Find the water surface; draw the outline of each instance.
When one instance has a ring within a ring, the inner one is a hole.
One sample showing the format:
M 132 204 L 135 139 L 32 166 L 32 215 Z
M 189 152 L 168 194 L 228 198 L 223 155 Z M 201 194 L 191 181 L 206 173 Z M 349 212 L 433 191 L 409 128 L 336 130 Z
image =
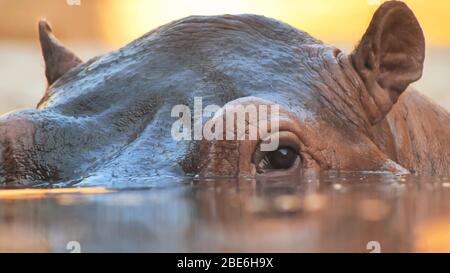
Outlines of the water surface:
M 263 252 L 369 252 L 380 247 L 381 252 L 450 251 L 450 177 L 398 176 L 387 174 L 376 174 L 338 173 L 330 172 L 315 176 L 299 178 L 285 178 L 274 181 L 234 180 L 191 180 L 178 185 L 160 186 L 146 189 L 122 190 L 93 188 L 10 190 L 0 190 L 0 251 L 68 252 L 74 247 L 72 241 L 78 242 L 82 252 Z

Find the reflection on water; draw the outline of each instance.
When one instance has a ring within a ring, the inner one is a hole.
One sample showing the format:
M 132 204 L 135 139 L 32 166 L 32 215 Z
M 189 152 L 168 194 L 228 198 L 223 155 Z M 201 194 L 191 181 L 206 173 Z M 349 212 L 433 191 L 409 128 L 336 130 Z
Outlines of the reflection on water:
M 372 240 L 380 243 L 382 252 L 437 251 L 450 252 L 450 178 L 407 176 L 396 176 L 384 174 L 324 173 L 317 176 L 300 179 L 281 179 L 276 181 L 232 180 L 216 180 L 190 181 L 179 186 L 161 187 L 152 189 L 109 191 L 102 189 L 69 189 L 0 191 L 0 251 L 41 251 L 68 252 L 66 246 L 69 241 L 79 241 L 82 252 L 109 251 L 119 252 L 126 251 L 165 252 L 169 251 L 194 252 L 212 251 L 293 252 L 369 252 L 366 245 Z
M 61 194 L 76 193 L 88 194 L 103 193 L 111 192 L 112 191 L 102 188 L 53 188 L 51 189 L 20 189 L 4 190 L 0 191 L 0 200 L 10 200 L 15 201 L 13 200 L 28 199 L 41 199 L 46 197 L 49 195 Z

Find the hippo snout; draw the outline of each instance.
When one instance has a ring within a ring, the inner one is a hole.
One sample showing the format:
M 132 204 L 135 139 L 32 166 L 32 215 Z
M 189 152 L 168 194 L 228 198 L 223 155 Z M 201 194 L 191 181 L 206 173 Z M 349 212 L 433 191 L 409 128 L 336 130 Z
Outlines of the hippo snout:
M 0 182 L 25 182 L 36 178 L 30 176 L 29 169 L 37 169 L 33 159 L 34 143 L 33 138 L 35 131 L 35 127 L 32 119 L 24 112 L 23 114 L 19 112 L 7 115 L 0 119 Z

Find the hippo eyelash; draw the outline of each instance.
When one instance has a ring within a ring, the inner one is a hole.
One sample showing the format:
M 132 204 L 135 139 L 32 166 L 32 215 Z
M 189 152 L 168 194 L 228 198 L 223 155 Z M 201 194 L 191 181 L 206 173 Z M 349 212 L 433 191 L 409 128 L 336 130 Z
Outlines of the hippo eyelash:
M 278 147 L 280 148 L 272 152 L 263 152 L 258 148 L 255 152 L 253 158 L 253 163 L 255 164 L 256 172 L 260 174 L 266 173 L 272 171 L 286 171 L 293 168 L 299 160 L 301 165 L 303 159 L 302 155 L 296 148 L 286 145 Z M 283 155 L 283 150 L 285 150 L 289 153 L 290 152 L 291 157 L 290 157 L 287 165 L 282 164 L 285 163 L 284 161 L 280 166 L 280 162 L 275 161 L 274 163 L 271 162 L 271 158 L 273 161 L 273 155 Z
M 271 152 L 266 152 L 261 150 L 261 143 L 258 144 L 253 154 L 252 159 L 252 163 L 254 164 L 257 173 L 264 173 L 268 171 L 273 170 L 286 171 L 292 167 L 299 157 L 302 163 L 303 155 L 302 157 L 300 149 L 301 145 L 301 142 L 299 138 L 295 133 L 288 131 L 282 131 L 277 134 L 278 140 L 278 148 Z

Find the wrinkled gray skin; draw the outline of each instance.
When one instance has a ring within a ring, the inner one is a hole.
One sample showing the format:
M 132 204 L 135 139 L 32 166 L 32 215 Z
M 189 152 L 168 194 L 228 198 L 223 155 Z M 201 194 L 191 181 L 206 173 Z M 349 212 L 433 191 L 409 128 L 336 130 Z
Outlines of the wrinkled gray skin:
M 208 17 L 190 17 L 162 26 L 121 49 L 83 63 L 74 57 L 63 66 L 57 66 L 58 58 L 50 59 L 53 49 L 43 48 L 50 85 L 38 107 L 5 115 L 0 120 L 0 182 L 6 185 L 63 182 L 83 182 L 79 185 L 150 185 L 167 177 L 174 181 L 188 174 L 201 174 L 205 176 L 239 176 L 243 173 L 257 176 L 251 163 L 248 172 L 241 168 L 242 161 L 251 162 L 252 150 L 247 155 L 234 146 L 225 152 L 212 154 L 209 142 L 204 149 L 195 141 L 174 141 L 169 130 L 176 118 L 171 117 L 172 106 L 179 104 L 192 105 L 194 96 L 203 97 L 203 105 L 216 104 L 222 106 L 238 98 L 256 97 L 277 103 L 293 115 L 299 128 L 303 161 L 301 169 L 361 171 L 427 172 L 440 175 L 449 174 L 449 146 L 450 118 L 448 113 L 411 89 L 403 92 L 410 83 L 421 77 L 424 45 L 418 29 L 411 30 L 411 39 L 407 38 L 397 43 L 408 48 L 399 48 L 382 42 L 377 51 L 396 48 L 392 51 L 403 51 L 416 62 L 411 66 L 418 70 L 402 72 L 395 58 L 383 66 L 360 58 L 368 58 L 366 43 L 380 45 L 373 32 L 377 32 L 385 19 L 384 15 L 394 8 L 407 17 L 406 23 L 395 23 L 389 28 L 395 31 L 397 25 L 410 25 L 410 12 L 404 4 L 382 5 L 380 11 L 357 49 L 350 56 L 313 38 L 307 34 L 278 21 L 255 15 L 231 15 Z M 393 66 L 394 77 L 406 79 L 395 81 L 389 78 Z M 375 70 L 374 66 L 380 69 L 367 76 L 365 69 Z M 374 92 L 389 94 L 378 99 Z M 373 82 L 369 76 L 378 73 Z

